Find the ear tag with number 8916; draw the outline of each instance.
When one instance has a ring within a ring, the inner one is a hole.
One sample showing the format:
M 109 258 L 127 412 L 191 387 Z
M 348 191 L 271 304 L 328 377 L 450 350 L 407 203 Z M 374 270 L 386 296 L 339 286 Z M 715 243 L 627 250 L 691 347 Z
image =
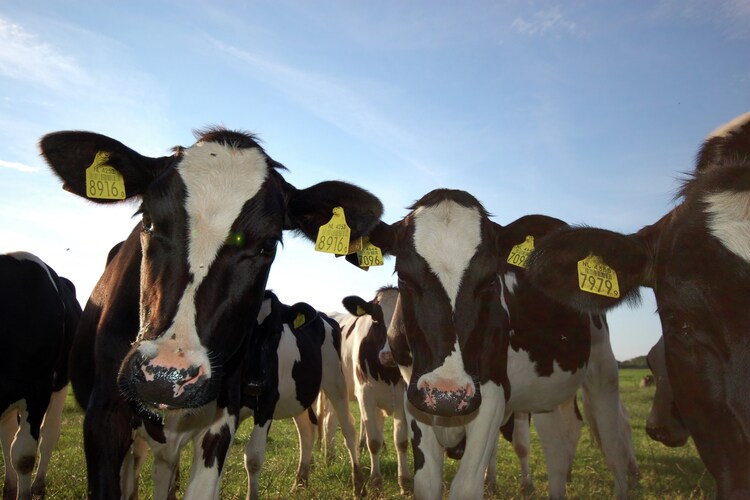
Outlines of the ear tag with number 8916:
M 534 249 L 534 237 L 530 235 L 525 237 L 525 241 L 513 247 L 512 248 L 507 259 L 508 263 L 522 268 L 526 268 L 526 262 L 529 256 Z
M 333 215 L 329 222 L 320 227 L 316 241 L 315 250 L 320 252 L 331 253 L 339 255 L 346 255 L 349 249 L 350 229 L 346 222 L 344 211 L 343 207 L 335 207 L 333 210 Z
M 620 298 L 619 286 L 616 273 L 612 268 L 606 265 L 600 257 L 591 254 L 584 259 L 578 262 L 579 288 L 583 291 L 613 298 Z
M 125 199 L 126 195 L 124 180 L 122 174 L 113 167 L 107 164 L 111 155 L 107 152 L 99 151 L 96 154 L 92 164 L 86 170 L 86 194 L 88 198 L 109 199 L 120 200 Z

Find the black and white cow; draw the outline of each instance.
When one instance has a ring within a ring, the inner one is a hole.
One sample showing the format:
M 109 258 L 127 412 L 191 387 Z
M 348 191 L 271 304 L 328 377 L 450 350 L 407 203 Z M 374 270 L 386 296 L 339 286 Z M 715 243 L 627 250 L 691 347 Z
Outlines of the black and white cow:
M 353 239 L 370 230 L 383 211 L 379 200 L 363 189 L 338 181 L 324 182 L 306 189 L 297 189 L 282 177 L 283 166 L 269 157 L 251 134 L 221 129 L 203 130 L 192 147 L 176 148 L 170 157 L 147 158 L 113 139 L 89 132 L 57 132 L 41 139 L 42 154 L 70 192 L 100 203 L 139 198 L 141 221 L 111 259 L 87 303 L 81 334 L 96 339 L 88 382 L 73 379 L 74 391 L 79 383 L 90 391 L 83 425 L 90 495 L 97 498 L 116 498 L 132 492 L 131 478 L 119 472 L 129 460 L 134 432 L 164 449 L 177 450 L 190 438 L 202 459 L 199 467 L 194 465 L 185 498 L 217 498 L 225 458 L 239 422 L 243 358 L 255 325 L 275 251 L 285 229 L 295 230 L 314 240 L 319 228 L 330 220 L 335 207 L 342 207 Z M 155 498 L 168 495 L 169 484 L 155 486 Z M 157 477 L 174 477 L 162 470 Z M 155 471 L 161 462 L 155 452 Z M 114 199 L 95 198 L 105 195 Z
M 330 314 L 340 325 L 343 339 L 342 348 L 342 362 L 346 376 L 349 399 L 358 403 L 361 417 L 361 436 L 365 438 L 370 457 L 371 470 L 369 484 L 375 488 L 382 487 L 382 475 L 380 469 L 380 457 L 384 443 L 383 428 L 385 415 L 392 415 L 394 422 L 393 430 L 394 448 L 397 454 L 398 481 L 402 495 L 410 491 L 412 479 L 407 457 L 408 435 L 403 405 L 405 385 L 397 366 L 385 366 L 380 362 L 379 354 L 386 342 L 387 327 L 390 323 L 399 289 L 392 287 L 383 287 L 377 291 L 374 298 L 368 301 L 356 296 L 348 296 L 341 301 L 349 314 Z M 336 419 L 323 414 L 326 451 L 332 450 Z
M 311 407 L 321 390 L 341 422 L 346 445 L 354 468 L 358 466 L 354 420 L 348 408 L 347 388 L 341 360 L 341 333 L 337 322 L 304 303 L 285 305 L 272 292 L 267 291 L 257 319 L 257 327 L 249 348 L 247 371 L 244 380 L 242 419 L 253 416 L 254 427 L 244 455 L 249 484 L 248 499 L 258 499 L 258 477 L 264 460 L 267 437 L 273 419 L 294 418 L 300 441 L 300 458 L 294 486 L 306 486 L 311 462 L 317 421 Z M 354 478 L 361 478 L 360 471 L 354 470 Z
M 81 308 L 76 298 L 74 285 L 68 280 L 57 275 L 54 270 L 35 255 L 25 252 L 15 252 L 0 255 L 0 317 L 3 348 L 0 358 L 0 437 L 5 465 L 3 498 L 31 498 L 31 494 L 44 495 L 46 487 L 46 470 L 53 450 L 59 440 L 62 412 L 68 388 L 68 354 L 81 312 Z M 39 448 L 40 459 L 33 485 L 31 480 Z
M 636 296 L 641 285 L 653 288 L 661 321 L 667 370 L 676 408 L 706 467 L 716 481 L 718 498 L 750 498 L 750 398 L 746 387 L 750 376 L 750 220 L 750 113 L 745 113 L 710 134 L 698 152 L 695 169 L 680 191 L 680 203 L 657 222 L 629 235 L 593 228 L 569 228 L 549 236 L 540 242 L 531 258 L 529 270 L 532 281 L 556 299 L 583 311 L 604 311 Z M 586 284 L 578 271 L 579 262 L 592 256 L 600 260 L 601 281 Z M 618 287 L 606 295 L 588 293 L 590 288 L 613 284 L 616 277 Z
M 400 293 L 388 334 L 390 347 L 408 385 L 406 411 L 411 430 L 415 465 L 414 492 L 419 498 L 441 498 L 443 451 L 466 439 L 462 462 L 450 488 L 450 498 L 482 498 L 484 473 L 496 445 L 501 423 L 517 410 L 540 414 L 536 421 L 537 430 L 546 444 L 561 443 L 555 449 L 566 450 L 565 436 L 554 412 L 544 414 L 571 397 L 582 384 L 589 383 L 593 395 L 592 408 L 605 429 L 619 429 L 619 399 L 617 369 L 600 363 L 599 351 L 609 344 L 605 317 L 580 313 L 553 302 L 527 284 L 521 268 L 511 269 L 506 262 L 512 248 L 531 237 L 538 238 L 565 223 L 545 216 L 526 216 L 505 227 L 492 222 L 483 206 L 467 192 L 439 188 L 416 202 L 404 219 L 391 225 L 382 223 L 370 233 L 370 240 L 385 252 L 395 255 Z M 601 433 L 605 458 L 614 475 L 616 495 L 623 498 L 627 493 L 627 455 L 625 444 L 616 433 Z M 547 457 L 551 496 L 562 496 L 571 457 Z

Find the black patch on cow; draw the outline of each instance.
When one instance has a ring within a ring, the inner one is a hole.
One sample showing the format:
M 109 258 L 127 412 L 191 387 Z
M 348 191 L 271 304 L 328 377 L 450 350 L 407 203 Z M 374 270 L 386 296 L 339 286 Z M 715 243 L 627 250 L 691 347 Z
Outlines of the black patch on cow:
M 34 468 L 36 457 L 33 455 L 28 455 L 22 457 L 17 463 L 16 467 L 16 472 L 20 475 L 27 475 L 32 473 Z
M 416 420 L 412 420 L 411 426 L 412 434 L 412 449 L 414 461 L 414 469 L 415 473 L 424 467 L 425 462 L 425 458 L 423 453 L 419 447 L 421 442 L 421 438 L 422 434 L 420 429 L 416 422 Z
M 312 407 L 308 407 L 307 411 L 309 420 L 310 420 L 312 424 L 317 426 L 318 424 L 318 419 Z
M 507 422 L 500 427 L 500 431 L 505 440 L 511 443 L 513 439 L 514 425 L 514 416 L 512 413 Z
M 448 447 L 445 449 L 446 455 L 450 458 L 456 460 L 460 460 L 463 456 L 465 451 L 466 441 L 467 438 L 465 433 L 460 442 L 456 445 L 452 447 Z
M 227 424 L 223 424 L 217 433 L 207 432 L 203 438 L 201 447 L 203 455 L 204 467 L 211 468 L 218 462 L 218 471 L 222 471 L 224 463 L 231 441 L 231 436 L 229 428 Z

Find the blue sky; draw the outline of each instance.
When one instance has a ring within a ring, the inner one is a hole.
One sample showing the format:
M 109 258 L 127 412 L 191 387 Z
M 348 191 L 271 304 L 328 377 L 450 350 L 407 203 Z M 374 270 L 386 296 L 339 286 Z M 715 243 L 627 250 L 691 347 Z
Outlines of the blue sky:
M 149 156 L 164 156 L 172 146 L 193 144 L 192 130 L 213 124 L 257 132 L 270 155 L 291 169 L 286 178 L 299 188 L 327 179 L 347 180 L 365 187 L 384 200 L 386 222 L 399 220 L 413 201 L 437 187 L 464 189 L 475 195 L 502 225 L 528 213 L 544 213 L 572 222 L 632 233 L 670 210 L 681 173 L 691 170 L 698 145 L 713 128 L 750 109 L 750 0 L 579 1 L 363 2 L 252 1 L 248 2 L 143 1 L 109 2 L 31 0 L 24 2 L 0 1 L 0 252 L 26 250 L 35 253 L 76 284 L 82 305 L 101 273 L 109 247 L 128 236 L 136 206 L 99 207 L 64 192 L 38 155 L 37 142 L 44 133 L 71 128 L 104 133 Z M 353 293 L 370 299 L 379 286 L 394 283 L 392 259 L 366 273 L 314 250 L 306 241 L 287 235 L 268 282 L 285 302 L 305 301 L 322 310 L 341 310 L 340 298 Z M 609 315 L 613 347 L 618 360 L 644 354 L 661 334 L 652 293 L 644 289 L 644 302 L 638 309 L 620 308 Z

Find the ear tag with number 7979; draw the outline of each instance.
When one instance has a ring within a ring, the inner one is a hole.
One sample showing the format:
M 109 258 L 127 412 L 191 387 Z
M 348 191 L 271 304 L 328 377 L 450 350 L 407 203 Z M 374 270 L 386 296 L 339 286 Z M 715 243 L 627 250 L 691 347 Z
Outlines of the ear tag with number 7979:
M 315 250 L 320 252 L 331 253 L 339 255 L 346 255 L 349 249 L 350 229 L 346 222 L 344 211 L 343 207 L 335 207 L 333 210 L 333 215 L 329 222 L 320 227 L 316 241 Z
M 584 259 L 578 262 L 579 288 L 583 291 L 613 298 L 620 298 L 619 286 L 616 273 L 612 268 L 605 264 L 601 257 L 591 254 Z

